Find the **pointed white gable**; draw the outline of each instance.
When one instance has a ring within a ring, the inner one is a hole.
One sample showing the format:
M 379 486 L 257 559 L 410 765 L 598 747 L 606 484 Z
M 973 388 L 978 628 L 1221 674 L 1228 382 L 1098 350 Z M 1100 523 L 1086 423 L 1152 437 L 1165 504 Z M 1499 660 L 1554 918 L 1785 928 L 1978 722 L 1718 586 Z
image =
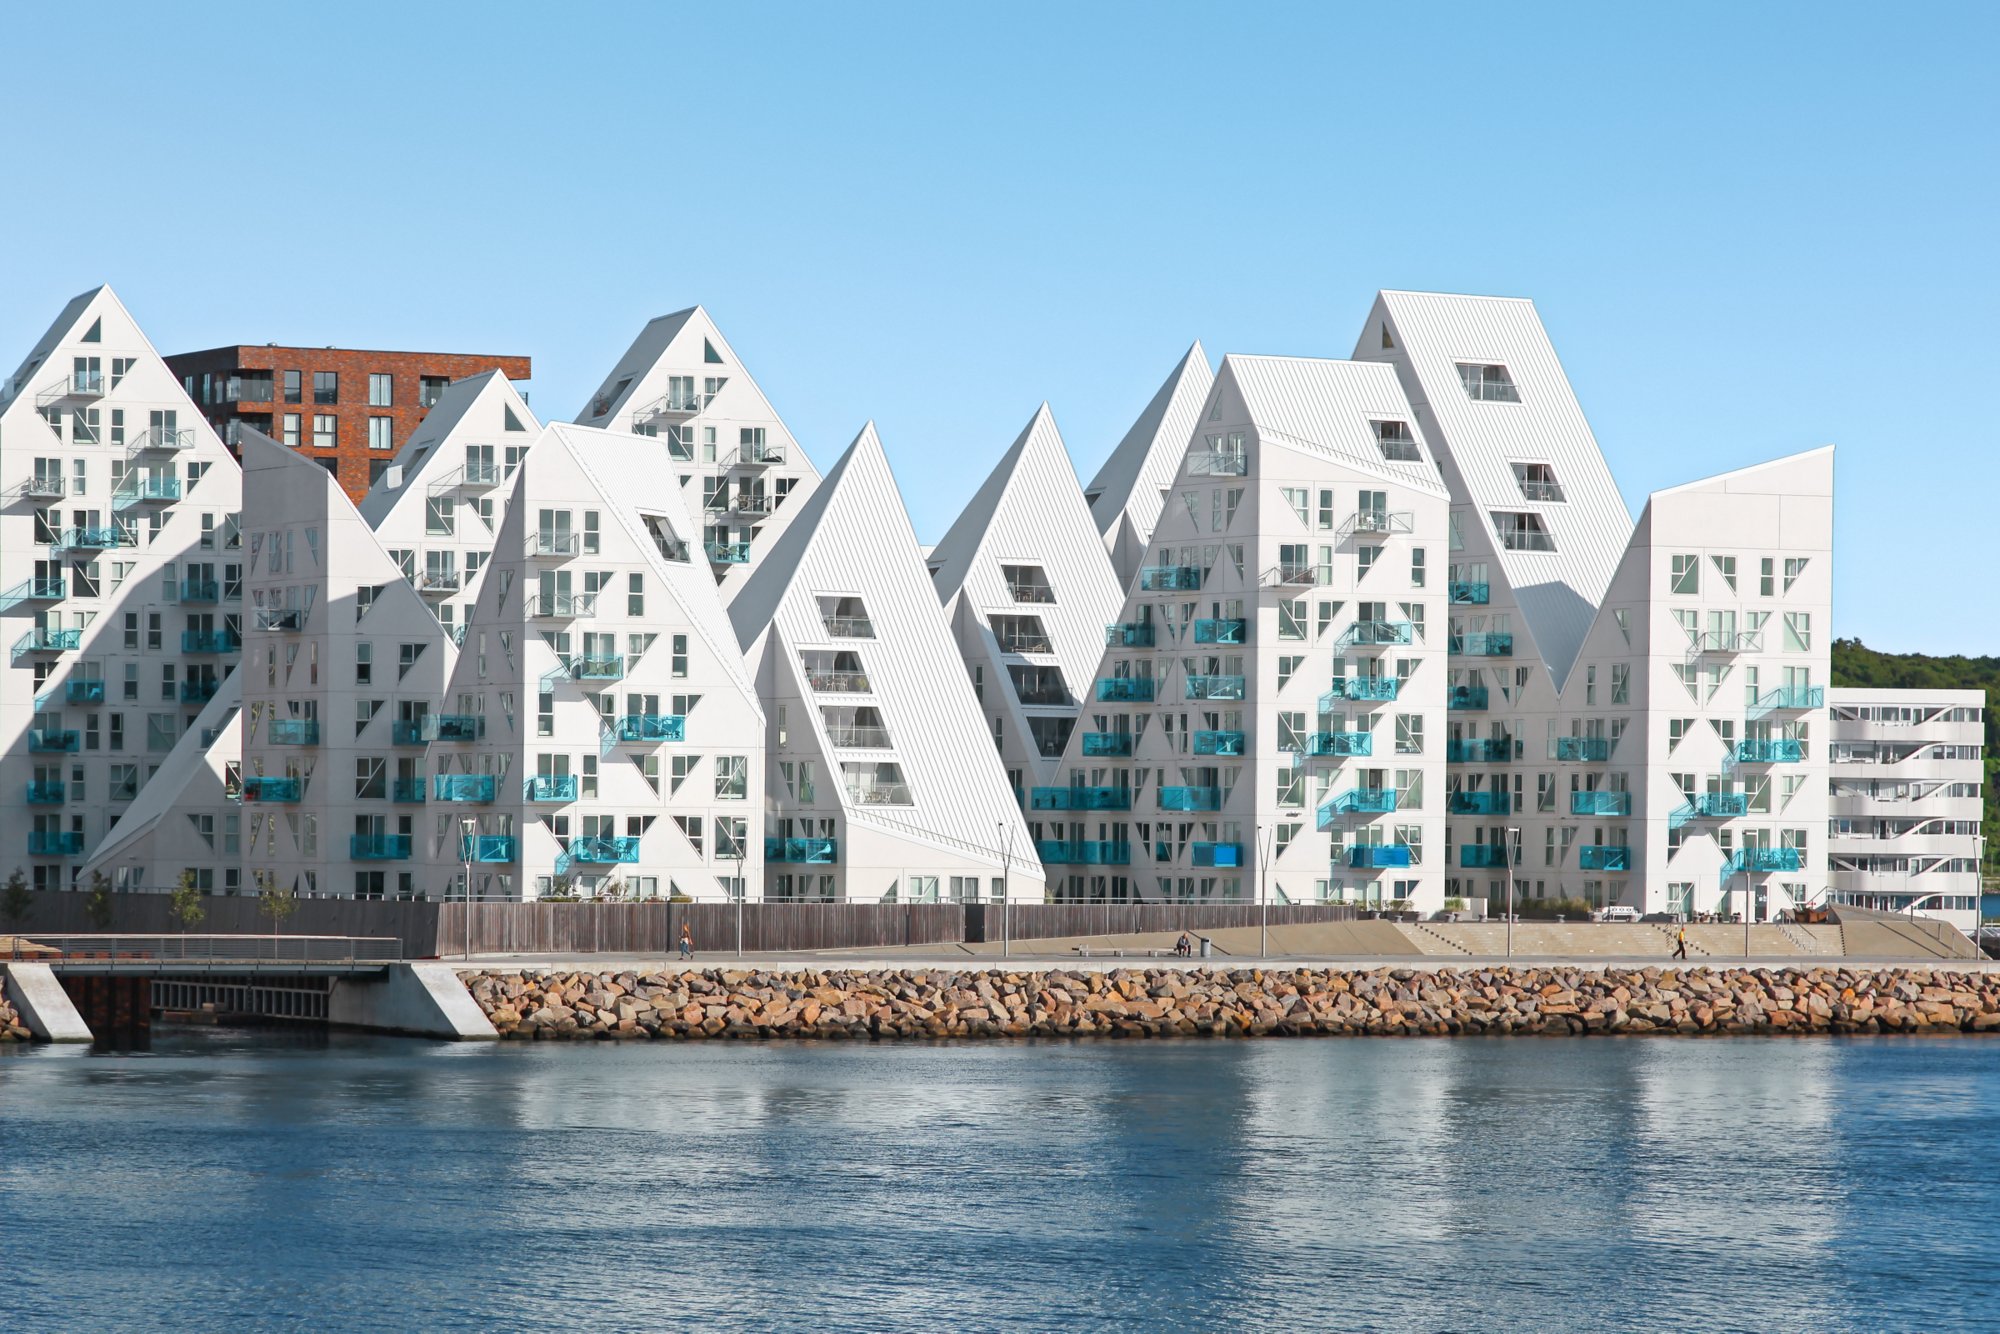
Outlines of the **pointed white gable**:
M 1200 341 L 1191 346 L 1084 489 L 1098 529 L 1112 553 L 1121 586 L 1129 585 L 1159 515 L 1164 491 L 1173 481 L 1214 378 Z
M 240 689 L 236 674 L 226 679 L 133 802 L 123 810 L 81 871 L 86 880 L 93 872 L 104 872 L 118 892 L 173 889 L 184 867 L 233 869 L 240 859 L 227 854 L 219 841 L 223 830 L 240 809 L 231 771 L 241 756 Z M 228 887 L 224 876 L 217 875 L 211 888 L 220 893 Z M 208 816 L 210 835 L 196 821 Z

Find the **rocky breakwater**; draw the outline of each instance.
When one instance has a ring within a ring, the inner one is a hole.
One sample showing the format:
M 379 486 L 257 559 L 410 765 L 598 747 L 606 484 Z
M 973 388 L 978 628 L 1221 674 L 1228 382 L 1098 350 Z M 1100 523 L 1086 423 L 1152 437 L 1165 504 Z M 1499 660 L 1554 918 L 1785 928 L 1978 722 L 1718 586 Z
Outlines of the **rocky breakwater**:
M 465 974 L 469 991 L 503 1037 L 519 1039 L 898 1038 L 1077 1036 L 1139 1037 L 1303 1035 L 1882 1033 L 2000 1031 L 2000 977 L 1935 969 L 1855 970 L 1828 966 L 1807 969 L 1667 968 L 1320 969 L 1308 968 L 1053 970 L 692 970 Z
M 24 1042 L 32 1040 L 32 1032 L 20 1020 L 20 1016 L 11 1004 L 4 996 L 0 996 L 0 1043 L 16 1041 Z

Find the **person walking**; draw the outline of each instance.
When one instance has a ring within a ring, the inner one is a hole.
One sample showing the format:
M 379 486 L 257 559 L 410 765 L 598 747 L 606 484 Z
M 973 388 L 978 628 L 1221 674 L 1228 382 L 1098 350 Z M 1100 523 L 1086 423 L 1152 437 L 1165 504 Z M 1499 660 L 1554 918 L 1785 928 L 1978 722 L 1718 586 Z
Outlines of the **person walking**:
M 1685 927 L 1681 926 L 1677 931 L 1674 958 L 1685 960 L 1689 957 L 1687 951 L 1687 940 Z
M 689 923 L 683 922 L 680 932 L 679 941 L 679 950 L 680 958 L 684 961 L 691 961 L 693 957 L 693 943 Z

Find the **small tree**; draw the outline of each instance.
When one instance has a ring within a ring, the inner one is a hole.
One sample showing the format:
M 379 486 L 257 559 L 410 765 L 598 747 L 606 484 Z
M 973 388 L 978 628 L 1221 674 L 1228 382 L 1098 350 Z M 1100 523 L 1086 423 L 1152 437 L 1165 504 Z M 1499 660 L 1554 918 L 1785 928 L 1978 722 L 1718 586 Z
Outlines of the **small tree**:
M 297 909 L 297 896 L 290 887 L 278 885 L 273 879 L 266 877 L 261 882 L 259 896 L 259 912 L 271 921 L 274 933 L 281 933 L 284 921 Z
M 170 915 L 179 923 L 184 935 L 205 918 L 205 906 L 196 883 L 196 873 L 191 867 L 181 873 L 177 886 L 171 893 L 169 904 Z
M 4 916 L 10 927 L 10 936 L 17 936 L 34 902 L 21 869 L 17 867 L 9 876 L 0 890 L 0 916 Z M 10 949 L 18 950 L 18 941 L 10 938 Z
M 85 913 L 92 925 L 100 932 L 110 931 L 114 916 L 114 906 L 110 880 L 99 870 L 92 874 L 90 888 L 85 899 Z

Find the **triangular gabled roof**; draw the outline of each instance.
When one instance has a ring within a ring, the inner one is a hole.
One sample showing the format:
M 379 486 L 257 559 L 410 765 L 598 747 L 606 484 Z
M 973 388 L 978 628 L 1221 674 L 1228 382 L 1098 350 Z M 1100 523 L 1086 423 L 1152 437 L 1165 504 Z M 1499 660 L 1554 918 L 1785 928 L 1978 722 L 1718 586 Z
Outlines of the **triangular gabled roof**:
M 109 861 L 128 854 L 131 848 L 175 811 L 185 808 L 211 810 L 223 799 L 223 776 L 227 766 L 241 756 L 240 675 L 232 670 L 139 793 L 92 852 L 83 873 L 100 869 Z
M 1226 378 L 1239 392 L 1260 439 L 1335 458 L 1347 466 L 1441 496 L 1449 493 L 1419 439 L 1417 461 L 1387 460 L 1369 424 L 1376 420 L 1406 421 L 1410 414 L 1407 398 L 1392 368 L 1384 364 L 1305 357 L 1228 354 L 1218 384 Z
M 1198 340 L 1192 344 L 1085 488 L 1097 528 L 1108 543 L 1115 539 L 1121 519 L 1129 519 L 1141 544 L 1149 537 L 1161 506 L 1161 491 L 1172 483 L 1214 379 L 1205 351 Z
M 463 444 L 526 444 L 540 432 L 540 424 L 505 374 L 495 368 L 450 384 L 395 456 L 394 465 L 372 484 L 358 506 L 364 520 L 377 529 L 388 515 L 407 500 L 420 506 L 429 486 L 449 480 L 464 469 Z M 504 429 L 505 416 L 510 411 L 523 429 L 511 432 Z
M 27 389 L 53 349 L 66 340 L 101 295 L 113 303 L 117 303 L 117 298 L 108 285 L 100 285 L 71 299 L 24 358 L 12 376 L 0 384 L 0 406 L 9 403 Z

